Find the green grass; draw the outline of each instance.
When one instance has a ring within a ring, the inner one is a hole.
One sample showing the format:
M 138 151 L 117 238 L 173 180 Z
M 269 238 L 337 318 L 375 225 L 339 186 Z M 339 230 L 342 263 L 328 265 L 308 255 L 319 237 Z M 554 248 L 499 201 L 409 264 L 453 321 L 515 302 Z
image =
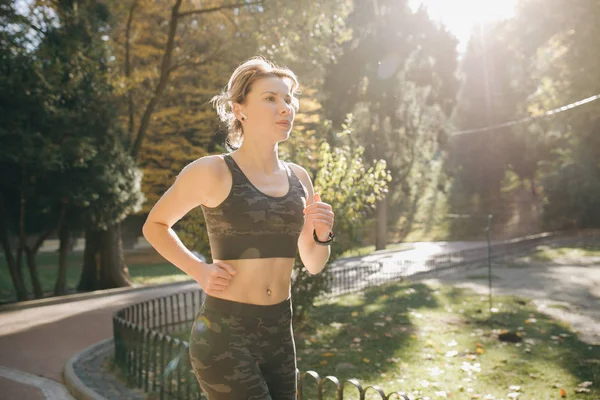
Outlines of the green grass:
M 133 283 L 137 286 L 151 285 L 181 281 L 190 279 L 187 275 L 151 250 L 126 252 L 125 257 Z M 38 272 L 43 290 L 47 295 L 51 295 L 54 287 L 57 274 L 58 252 L 40 252 L 37 257 Z M 15 302 L 15 293 L 3 253 L 0 258 L 0 303 Z M 68 255 L 67 286 L 69 292 L 74 292 L 80 278 L 83 256 L 83 252 L 73 252 Z M 24 266 L 23 273 L 26 286 L 30 291 L 30 299 L 34 299 L 28 267 Z
M 443 391 L 450 398 L 464 399 L 477 398 L 508 399 L 511 392 L 519 392 L 524 399 L 559 399 L 562 387 L 570 398 L 600 398 L 600 346 L 591 346 L 581 342 L 568 326 L 536 311 L 529 301 L 514 296 L 496 297 L 495 302 L 499 310 L 490 321 L 487 309 L 487 298 L 471 291 L 445 286 L 430 286 L 423 284 L 392 284 L 320 303 L 310 313 L 310 323 L 301 330 L 295 330 L 300 371 L 315 370 L 320 376 L 333 375 L 343 380 L 357 378 L 363 386 L 378 384 L 388 393 L 392 391 L 404 391 L 415 397 L 441 398 Z M 498 340 L 498 334 L 504 331 L 518 332 L 523 340 L 521 344 L 505 343 Z M 577 386 L 584 381 L 594 381 L 589 393 L 576 395 Z M 305 398 L 316 398 L 314 383 Z M 330 384 L 325 398 L 333 398 L 333 384 Z M 520 386 L 519 390 L 511 390 L 511 386 Z
M 537 252 L 532 255 L 532 259 L 535 261 L 544 262 L 550 262 L 558 258 L 576 259 L 584 257 L 600 257 L 600 246 L 596 246 L 590 249 L 584 249 L 576 247 L 568 247 L 552 248 L 546 247 L 541 249 Z

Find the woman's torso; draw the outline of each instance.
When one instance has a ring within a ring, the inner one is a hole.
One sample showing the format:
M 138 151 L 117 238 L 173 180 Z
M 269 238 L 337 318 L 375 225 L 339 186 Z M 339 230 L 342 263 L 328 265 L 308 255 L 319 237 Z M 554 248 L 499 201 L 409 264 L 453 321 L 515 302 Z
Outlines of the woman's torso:
M 246 303 L 266 305 L 279 303 L 290 297 L 290 285 L 292 270 L 295 257 L 244 258 L 240 259 L 219 259 L 213 255 L 213 262 L 220 261 L 225 262 L 235 269 L 236 273 L 228 287 L 223 292 L 214 296 L 228 300 Z M 286 170 L 282 169 L 272 176 L 263 176 L 247 168 L 243 168 L 243 179 L 247 179 L 258 192 L 274 198 L 285 196 L 290 191 L 292 183 L 288 178 Z M 232 172 L 222 156 L 214 160 L 218 165 L 219 177 L 218 182 L 204 201 L 202 205 L 213 208 L 220 206 L 228 197 L 232 188 L 233 181 Z M 288 164 L 294 174 L 294 168 Z

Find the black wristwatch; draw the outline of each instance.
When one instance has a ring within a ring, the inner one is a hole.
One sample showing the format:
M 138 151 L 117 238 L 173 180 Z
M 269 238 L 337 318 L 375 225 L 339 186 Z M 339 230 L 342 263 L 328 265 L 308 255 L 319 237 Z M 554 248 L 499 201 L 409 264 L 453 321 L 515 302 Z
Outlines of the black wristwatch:
M 335 235 L 333 231 L 330 231 L 328 236 L 328 240 L 326 241 L 320 241 L 319 238 L 318 238 L 315 230 L 313 230 L 313 236 L 315 243 L 319 244 L 320 245 L 327 246 L 331 244 L 334 241 Z

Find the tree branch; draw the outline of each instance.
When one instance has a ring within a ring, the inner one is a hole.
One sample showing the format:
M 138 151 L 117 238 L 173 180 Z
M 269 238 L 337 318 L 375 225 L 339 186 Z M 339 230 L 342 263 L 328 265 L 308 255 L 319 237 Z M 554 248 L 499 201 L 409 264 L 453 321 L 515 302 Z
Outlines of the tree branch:
M 215 12 L 225 10 L 225 9 L 240 8 L 248 6 L 262 4 L 263 0 L 258 1 L 232 4 L 215 7 L 200 9 L 182 12 L 177 15 L 180 17 L 186 17 L 191 15 L 195 15 Z
M 203 60 L 195 62 L 182 62 L 175 64 L 171 66 L 168 72 L 170 73 L 182 67 L 196 67 L 205 65 L 209 62 L 215 60 L 220 53 L 217 49 L 217 51 L 213 51 L 211 56 L 208 57 Z
M 138 0 L 134 0 L 129 11 L 125 35 L 126 38 L 125 43 L 125 75 L 128 86 L 127 92 L 128 102 L 128 131 L 127 129 L 128 140 L 132 140 L 134 133 L 134 123 L 135 107 L 133 99 L 133 90 L 130 84 L 131 68 L 130 35 L 134 12 L 138 4 Z
M 166 86 L 172 68 L 171 63 L 173 52 L 176 32 L 179 18 L 191 15 L 210 13 L 233 8 L 239 8 L 251 5 L 262 4 L 264 0 L 244 3 L 239 3 L 197 10 L 188 11 L 180 13 L 179 10 L 182 4 L 182 0 L 177 0 L 172 8 L 171 18 L 169 22 L 169 29 L 167 42 L 160 69 L 160 75 L 159 80 L 153 95 L 148 104 L 141 119 L 136 138 L 130 149 L 130 153 L 135 160 L 138 156 L 149 125 L 151 117 Z

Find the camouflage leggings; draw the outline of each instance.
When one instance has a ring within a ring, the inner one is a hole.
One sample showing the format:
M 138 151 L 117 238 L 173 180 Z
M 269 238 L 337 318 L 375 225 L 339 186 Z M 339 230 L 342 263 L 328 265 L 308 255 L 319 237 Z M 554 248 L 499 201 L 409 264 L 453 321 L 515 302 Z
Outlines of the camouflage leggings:
M 296 399 L 296 355 L 291 322 L 291 303 L 289 299 L 279 304 L 265 306 L 234 302 L 208 296 L 196 319 L 190 335 L 190 357 L 195 374 L 202 389 L 210 400 L 289 400 Z

